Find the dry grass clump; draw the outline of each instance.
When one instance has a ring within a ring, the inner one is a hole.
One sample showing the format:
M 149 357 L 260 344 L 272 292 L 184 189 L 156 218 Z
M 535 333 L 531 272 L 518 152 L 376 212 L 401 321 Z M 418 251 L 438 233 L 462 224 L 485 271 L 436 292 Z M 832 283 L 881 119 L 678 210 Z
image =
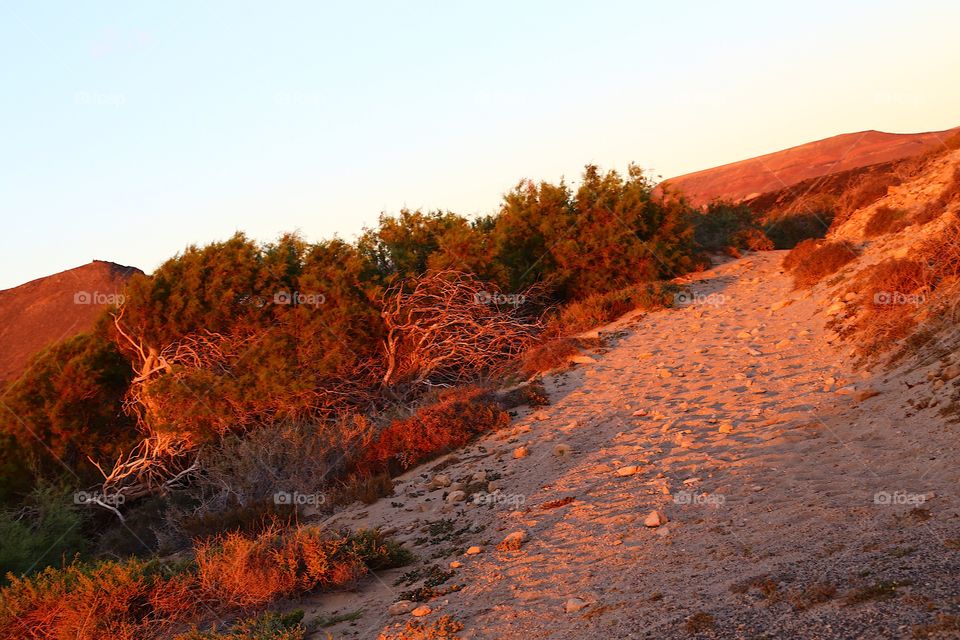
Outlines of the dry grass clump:
M 895 173 L 884 172 L 880 173 L 870 173 L 862 175 L 857 181 L 843 192 L 838 199 L 837 203 L 838 223 L 848 219 L 852 213 L 875 202 L 887 194 L 890 187 L 899 184 L 900 180 Z
M 795 286 L 800 288 L 813 286 L 824 278 L 837 272 L 841 268 L 856 258 L 859 254 L 856 246 L 847 241 L 823 240 L 809 239 L 800 243 L 784 258 L 783 265 L 784 269 L 793 274 Z
M 270 529 L 255 538 L 230 533 L 200 544 L 196 549 L 197 579 L 203 591 L 230 608 L 247 610 L 262 606 L 277 599 L 320 588 L 350 587 L 366 572 L 361 557 L 351 551 L 346 539 L 330 535 L 318 528 L 297 528 L 285 531 Z
M 874 237 L 886 234 L 893 233 L 903 230 L 913 222 L 909 216 L 907 211 L 902 209 L 892 208 L 885 205 L 878 207 L 867 222 L 864 228 L 864 232 L 867 237 Z
M 475 387 L 450 389 L 441 394 L 436 402 L 423 406 L 412 416 L 394 421 L 380 432 L 376 439 L 365 446 L 355 467 L 359 476 L 385 472 L 398 473 L 464 445 L 480 434 L 502 428 L 509 424 L 509 415 L 493 401 L 485 390 Z
M 526 351 L 520 359 L 520 372 L 525 377 L 529 377 L 541 372 L 552 370 L 563 366 L 568 363 L 569 358 L 580 352 L 577 341 L 572 338 L 558 338 L 540 344 Z
M 661 282 L 653 282 L 634 285 L 620 290 L 592 295 L 564 306 L 548 323 L 546 330 L 549 335 L 569 336 L 602 326 L 628 312 L 637 309 L 652 310 L 666 307 L 671 304 L 675 287 Z

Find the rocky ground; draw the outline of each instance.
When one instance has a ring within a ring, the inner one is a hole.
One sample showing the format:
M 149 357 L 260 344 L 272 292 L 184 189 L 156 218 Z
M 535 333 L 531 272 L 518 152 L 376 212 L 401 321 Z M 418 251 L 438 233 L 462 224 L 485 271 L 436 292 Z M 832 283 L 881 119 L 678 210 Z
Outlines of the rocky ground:
M 463 623 L 462 638 L 873 638 L 960 637 L 960 522 L 957 498 L 957 425 L 940 415 L 943 401 L 960 381 L 960 370 L 947 359 L 899 370 L 864 370 L 825 325 L 838 304 L 825 287 L 797 293 L 780 268 L 783 252 L 766 252 L 726 263 L 689 280 L 691 296 L 684 307 L 630 317 L 603 331 L 604 344 L 570 370 L 544 378 L 551 405 L 519 413 L 512 427 L 397 479 L 394 495 L 373 505 L 352 505 L 326 521 L 333 526 L 389 528 L 419 557 L 414 565 L 375 576 L 354 593 L 324 594 L 295 605 L 307 609 L 307 621 L 360 612 L 354 619 L 316 630 L 314 638 L 374 638 L 415 616 L 427 622 L 445 614 Z

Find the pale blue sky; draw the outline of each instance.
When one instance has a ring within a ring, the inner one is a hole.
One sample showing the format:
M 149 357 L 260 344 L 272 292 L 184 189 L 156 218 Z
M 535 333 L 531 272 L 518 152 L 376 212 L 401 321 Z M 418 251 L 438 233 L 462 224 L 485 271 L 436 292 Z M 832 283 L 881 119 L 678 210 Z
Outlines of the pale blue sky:
M 495 211 L 501 195 L 521 178 L 575 178 L 588 161 L 623 170 L 631 160 L 666 177 L 849 131 L 872 129 L 902 132 L 942 129 L 960 125 L 960 49 L 957 45 L 958 2 L 364 2 L 19 2 L 1 0 L 0 22 L 0 289 L 100 258 L 151 270 L 190 243 L 211 242 L 241 230 L 262 241 L 297 228 L 310 240 L 338 234 L 350 240 L 382 211 L 395 212 L 404 206 L 448 209 L 468 215 Z

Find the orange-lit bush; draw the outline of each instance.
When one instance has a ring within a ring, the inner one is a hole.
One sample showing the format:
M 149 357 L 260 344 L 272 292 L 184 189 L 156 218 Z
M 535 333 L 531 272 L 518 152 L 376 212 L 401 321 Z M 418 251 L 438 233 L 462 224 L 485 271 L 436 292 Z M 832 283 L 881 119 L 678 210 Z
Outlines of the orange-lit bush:
M 303 527 L 283 531 L 272 528 L 253 538 L 231 533 L 200 544 L 196 550 L 197 578 L 202 590 L 230 608 L 249 609 L 264 605 L 276 599 L 320 588 L 344 587 L 353 585 L 366 571 L 361 558 L 350 550 L 346 539 L 330 535 L 318 528 Z
M 858 256 L 858 251 L 854 244 L 847 241 L 821 240 L 809 239 L 800 243 L 784 258 L 783 265 L 784 269 L 793 274 L 795 286 L 799 288 L 812 286 L 826 277 L 835 273 Z
M 520 371 L 526 378 L 541 372 L 546 371 L 560 367 L 567 363 L 570 357 L 579 353 L 577 341 L 571 338 L 558 338 L 540 344 L 526 351 L 523 355 L 520 362 Z
M 376 474 L 385 471 L 396 473 L 464 445 L 480 434 L 507 426 L 509 422 L 509 415 L 487 396 L 483 390 L 475 388 L 451 390 L 441 395 L 438 401 L 420 408 L 415 414 L 407 418 L 396 420 L 380 432 L 377 438 L 364 449 L 356 465 L 356 471 L 362 475 Z

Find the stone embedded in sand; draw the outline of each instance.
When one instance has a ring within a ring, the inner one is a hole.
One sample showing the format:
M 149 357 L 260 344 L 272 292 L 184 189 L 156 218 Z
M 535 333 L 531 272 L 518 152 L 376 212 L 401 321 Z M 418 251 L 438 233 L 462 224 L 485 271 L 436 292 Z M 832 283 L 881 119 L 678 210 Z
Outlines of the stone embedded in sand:
M 626 465 L 617 469 L 616 475 L 620 477 L 624 477 L 631 476 L 636 474 L 640 471 L 640 467 L 637 465 Z
M 872 388 L 866 388 L 856 393 L 856 400 L 861 402 L 876 396 L 882 392 Z
M 513 454 L 512 453 L 514 459 L 520 459 L 524 458 L 528 456 L 530 452 L 528 446 L 521 446 L 514 449 Z
M 461 490 L 449 492 L 445 500 L 450 503 L 461 502 L 466 499 L 466 492 Z
M 722 434 L 731 433 L 733 430 L 733 425 L 729 423 L 722 423 L 718 428 L 718 432 Z
M 644 526 L 651 528 L 655 528 L 664 524 L 669 521 L 662 512 L 655 510 L 649 513 L 644 520 Z
M 485 482 L 487 479 L 487 475 L 485 471 L 481 471 L 473 474 L 472 478 L 472 482 Z
M 572 447 L 566 444 L 558 444 L 554 446 L 553 452 L 555 456 L 560 457 L 566 457 L 572 455 Z
M 960 366 L 956 365 L 951 365 L 946 367 L 941 371 L 940 375 L 940 379 L 947 381 L 951 380 L 960 376 Z
M 637 416 L 639 417 L 646 416 L 648 412 L 647 411 L 646 409 L 638 409 L 632 413 L 633 416 Z
M 401 600 L 390 605 L 388 609 L 388 615 L 403 615 L 412 611 L 415 606 L 414 602 L 407 600 Z
M 753 338 L 753 336 L 750 332 L 742 331 L 737 334 L 737 338 L 743 340 L 747 340 Z
M 578 355 L 572 356 L 569 359 L 570 362 L 576 364 L 591 364 L 596 363 L 595 359 L 589 356 L 580 354 L 582 355 Z
M 497 549 L 501 551 L 506 551 L 519 550 L 521 546 L 526 540 L 527 537 L 525 531 L 517 531 L 506 536 L 502 542 L 498 545 Z
M 431 489 L 444 488 L 450 486 L 451 482 L 450 478 L 446 475 L 442 474 L 437 474 L 430 480 L 427 486 Z
M 463 566 L 461 562 L 457 561 L 453 561 L 449 563 L 449 567 L 452 569 L 457 569 L 462 567 Z
M 661 537 L 667 537 L 671 532 L 671 528 L 667 525 L 657 527 L 654 531 L 655 534 Z
M 481 553 L 483 549 L 479 546 L 471 546 L 466 550 L 465 555 L 476 555 Z
M 567 600 L 564 606 L 565 613 L 574 613 L 579 611 L 587 607 L 588 603 L 583 599 L 574 597 Z
M 775 347 L 778 349 L 784 349 L 790 347 L 792 343 L 789 339 L 784 339 L 776 343 Z
M 431 613 L 432 609 L 428 606 L 422 605 L 412 610 L 411 614 L 415 617 L 422 617 L 427 615 Z

